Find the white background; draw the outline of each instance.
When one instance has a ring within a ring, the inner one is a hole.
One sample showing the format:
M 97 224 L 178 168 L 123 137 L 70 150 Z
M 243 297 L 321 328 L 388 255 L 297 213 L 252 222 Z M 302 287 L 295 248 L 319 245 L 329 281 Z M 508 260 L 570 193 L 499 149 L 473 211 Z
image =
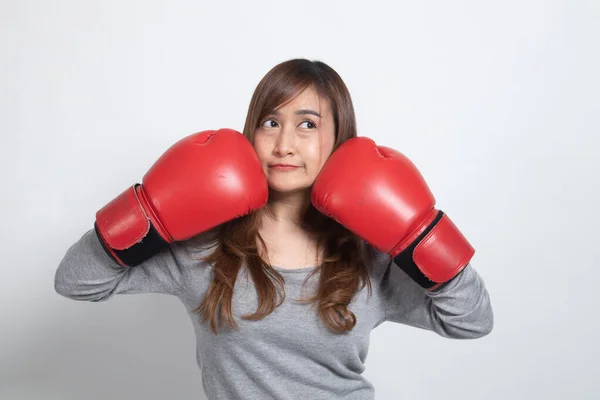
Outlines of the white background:
M 487 282 L 496 319 L 492 334 L 474 341 L 447 340 L 429 332 L 387 322 L 372 332 L 366 375 L 376 386 L 376 399 L 599 399 L 598 247 L 600 99 L 600 1 L 583 1 L 279 1 L 82 1 L 4 0 L 0 2 L 0 170 L 1 176 L 0 399 L 204 399 L 195 353 L 195 336 L 186 312 L 176 298 L 158 295 L 118 296 L 107 303 L 84 303 L 65 299 L 54 292 L 54 272 L 67 248 L 93 225 L 95 211 L 141 177 L 157 157 L 179 138 L 200 130 L 230 127 L 241 131 L 252 92 L 263 75 L 277 63 L 296 57 L 322 60 L 337 70 L 349 87 L 357 114 L 359 134 L 406 153 L 422 171 L 438 201 L 478 250 L 472 264 Z

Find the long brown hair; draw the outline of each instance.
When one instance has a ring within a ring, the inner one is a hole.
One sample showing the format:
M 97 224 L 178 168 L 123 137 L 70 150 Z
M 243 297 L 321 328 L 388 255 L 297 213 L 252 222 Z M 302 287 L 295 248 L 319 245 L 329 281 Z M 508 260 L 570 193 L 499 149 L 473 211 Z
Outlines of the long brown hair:
M 202 302 L 194 311 L 202 314 L 203 321 L 210 321 L 211 329 L 216 335 L 221 318 L 230 329 L 239 327 L 233 318 L 232 305 L 233 291 L 238 274 L 244 263 L 254 283 L 258 297 L 258 307 L 254 313 L 242 316 L 243 319 L 255 321 L 263 319 L 285 300 L 284 279 L 281 274 L 263 259 L 265 243 L 259 232 L 262 214 L 265 210 L 261 209 L 221 225 L 211 233 L 207 244 L 215 249 L 203 259 L 213 267 L 214 277 Z M 356 324 L 356 316 L 347 308 L 355 294 L 366 285 L 372 290 L 367 268 L 365 247 L 360 239 L 335 221 L 318 212 L 311 204 L 307 209 L 301 222 L 302 226 L 317 237 L 317 249 L 323 249 L 324 259 L 309 275 L 305 282 L 315 274 L 320 273 L 318 287 L 311 297 L 299 301 L 316 306 L 322 321 L 329 330 L 336 333 L 343 333 L 351 330 Z M 313 88 L 321 98 L 329 100 L 333 114 L 335 129 L 334 150 L 347 140 L 357 136 L 356 120 L 349 91 L 338 73 L 323 62 L 303 59 L 292 59 L 277 65 L 269 71 L 259 83 L 251 99 L 243 133 L 253 144 L 256 129 L 267 114 L 290 101 L 305 89 Z M 278 302 L 278 293 L 282 296 Z

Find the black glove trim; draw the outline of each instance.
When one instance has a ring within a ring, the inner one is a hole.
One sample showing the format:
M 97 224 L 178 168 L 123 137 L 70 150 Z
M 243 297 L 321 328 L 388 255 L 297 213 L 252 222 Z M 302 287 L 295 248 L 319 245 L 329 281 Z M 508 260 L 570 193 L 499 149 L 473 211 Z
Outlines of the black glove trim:
M 136 266 L 142 263 L 169 246 L 169 243 L 162 238 L 154 227 L 150 220 L 150 227 L 146 236 L 139 242 L 126 249 L 122 250 L 108 249 L 101 236 L 98 231 L 97 222 L 94 223 L 94 230 L 104 250 L 113 260 L 119 264 L 123 263 L 129 266 Z M 114 258 L 112 252 L 122 261 L 120 262 Z
M 413 260 L 414 251 L 416 247 L 430 231 L 434 228 L 444 215 L 443 211 L 439 211 L 436 217 L 432 222 L 409 246 L 396 256 L 394 258 L 394 263 L 399 267 L 412 279 L 423 288 L 428 289 L 440 283 L 429 280 L 421 271 Z

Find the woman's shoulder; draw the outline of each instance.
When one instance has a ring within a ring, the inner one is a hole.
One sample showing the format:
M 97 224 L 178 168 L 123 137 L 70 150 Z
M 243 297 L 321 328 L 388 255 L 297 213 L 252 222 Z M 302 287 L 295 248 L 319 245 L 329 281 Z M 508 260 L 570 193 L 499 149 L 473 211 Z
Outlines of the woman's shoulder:
M 219 227 L 214 228 L 186 240 L 172 243 L 170 249 L 180 264 L 198 266 L 199 263 L 205 263 L 209 267 L 205 260 L 209 256 L 214 252 L 218 245 L 219 233 Z
M 216 247 L 216 233 L 212 230 L 185 240 L 174 242 L 166 249 L 152 259 L 152 263 L 158 268 L 152 268 L 151 272 L 159 269 L 166 273 L 166 279 L 178 281 L 180 286 L 180 297 L 183 298 L 189 297 L 191 304 L 196 301 L 199 294 L 204 293 L 213 276 L 214 270 L 208 258 L 212 253 Z
M 386 271 L 389 267 L 392 261 L 391 257 L 388 254 L 381 251 L 364 241 L 362 241 L 363 249 L 363 253 L 365 256 L 365 263 L 369 271 L 372 281 L 380 282 L 384 275 Z

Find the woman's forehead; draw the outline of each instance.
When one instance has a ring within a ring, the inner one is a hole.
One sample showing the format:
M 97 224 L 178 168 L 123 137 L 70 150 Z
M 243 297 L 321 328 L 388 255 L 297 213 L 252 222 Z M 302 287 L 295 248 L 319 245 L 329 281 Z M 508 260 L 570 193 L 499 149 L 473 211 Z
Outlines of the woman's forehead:
M 311 109 L 320 112 L 321 115 L 328 110 L 329 104 L 329 100 L 325 97 L 320 95 L 313 88 L 309 87 L 294 96 L 288 101 L 277 107 L 275 110 L 287 109 L 294 111 L 297 109 Z

